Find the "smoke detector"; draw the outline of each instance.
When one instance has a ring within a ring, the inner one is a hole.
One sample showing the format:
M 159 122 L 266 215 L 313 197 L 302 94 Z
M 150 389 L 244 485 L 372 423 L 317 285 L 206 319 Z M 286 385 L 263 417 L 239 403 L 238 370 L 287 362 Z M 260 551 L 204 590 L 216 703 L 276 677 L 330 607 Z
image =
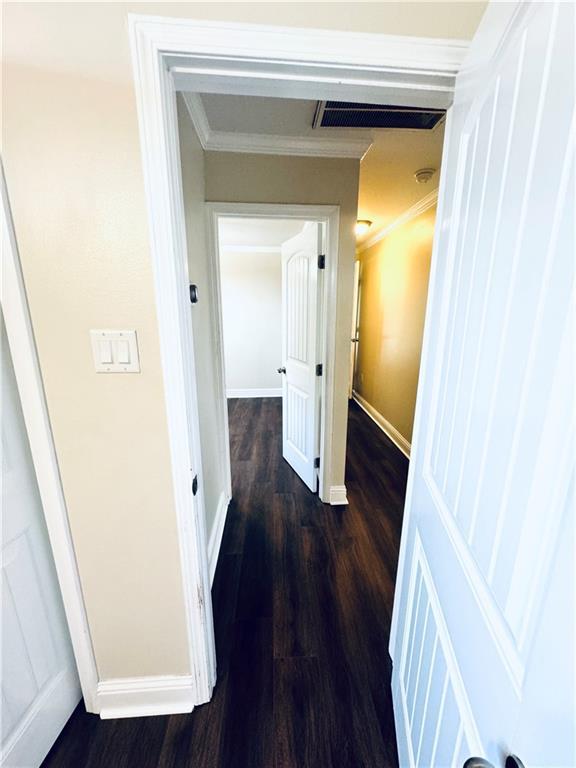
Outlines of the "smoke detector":
M 417 170 L 414 174 L 415 180 L 416 178 L 417 183 L 421 184 L 428 183 L 429 181 L 436 172 L 436 168 L 424 168 Z

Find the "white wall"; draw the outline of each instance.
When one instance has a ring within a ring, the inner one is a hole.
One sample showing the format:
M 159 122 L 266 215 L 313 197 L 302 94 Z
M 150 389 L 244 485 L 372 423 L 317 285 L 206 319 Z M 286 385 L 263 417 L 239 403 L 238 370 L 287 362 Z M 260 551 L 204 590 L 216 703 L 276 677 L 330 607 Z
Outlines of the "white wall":
M 281 256 L 278 250 L 265 252 L 248 252 L 223 249 L 220 257 L 224 344 L 226 375 L 226 388 L 229 397 L 281 396 L 281 378 L 277 371 L 282 362 L 281 335 Z

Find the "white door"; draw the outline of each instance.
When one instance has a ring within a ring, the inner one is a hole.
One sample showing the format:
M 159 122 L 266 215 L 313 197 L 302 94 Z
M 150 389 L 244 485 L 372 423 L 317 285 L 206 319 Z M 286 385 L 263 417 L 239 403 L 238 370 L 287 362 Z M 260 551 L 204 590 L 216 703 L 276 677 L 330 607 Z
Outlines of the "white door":
M 321 362 L 319 352 L 320 281 L 318 259 L 322 246 L 322 224 L 307 222 L 300 234 L 282 244 L 282 308 L 283 326 L 282 330 L 283 380 L 283 456 L 312 491 L 317 491 L 320 436 L 320 371 L 316 368 Z
M 40 764 L 80 699 L 80 688 L 53 562 L 11 358 L 2 317 L 1 322 L 2 366 L 2 537 L 1 545 L 2 577 L 1 639 L 2 647 L 2 752 L 1 763 L 4 768 L 34 768 Z
M 431 284 L 391 640 L 394 705 L 401 766 L 462 766 L 467 757 L 480 755 L 499 768 L 508 754 L 517 754 L 527 768 L 576 766 L 575 738 L 574 401 L 574 208 L 574 4 L 494 4 L 489 6 L 471 50 L 469 63 L 457 80 L 455 102 L 448 119 Z

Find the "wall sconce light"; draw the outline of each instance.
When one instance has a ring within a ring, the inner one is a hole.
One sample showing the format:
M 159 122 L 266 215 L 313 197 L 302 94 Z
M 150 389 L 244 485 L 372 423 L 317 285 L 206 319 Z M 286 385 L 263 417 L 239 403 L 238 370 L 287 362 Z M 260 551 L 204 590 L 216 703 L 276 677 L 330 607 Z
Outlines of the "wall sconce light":
M 355 232 L 357 237 L 361 237 L 367 233 L 373 222 L 369 220 L 357 220 L 355 227 Z

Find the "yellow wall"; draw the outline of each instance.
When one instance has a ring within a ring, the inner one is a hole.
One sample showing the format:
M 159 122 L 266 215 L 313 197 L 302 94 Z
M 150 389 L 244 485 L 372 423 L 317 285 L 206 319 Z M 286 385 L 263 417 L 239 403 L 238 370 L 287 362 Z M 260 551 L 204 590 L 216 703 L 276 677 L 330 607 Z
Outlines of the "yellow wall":
M 361 254 L 361 293 L 358 358 L 354 386 L 355 391 L 391 424 L 407 441 L 411 442 L 432 247 L 435 216 L 436 209 L 432 208 L 393 231 L 390 235 Z
M 350 159 L 291 157 L 257 154 L 240 154 L 225 152 L 206 152 L 206 195 L 208 201 L 219 202 L 319 204 L 340 205 L 340 216 L 336 329 L 334 413 L 332 443 L 332 475 L 329 485 L 344 485 L 346 440 L 348 411 L 347 406 L 349 379 L 349 355 L 355 246 L 354 228 L 357 212 L 359 161 Z

